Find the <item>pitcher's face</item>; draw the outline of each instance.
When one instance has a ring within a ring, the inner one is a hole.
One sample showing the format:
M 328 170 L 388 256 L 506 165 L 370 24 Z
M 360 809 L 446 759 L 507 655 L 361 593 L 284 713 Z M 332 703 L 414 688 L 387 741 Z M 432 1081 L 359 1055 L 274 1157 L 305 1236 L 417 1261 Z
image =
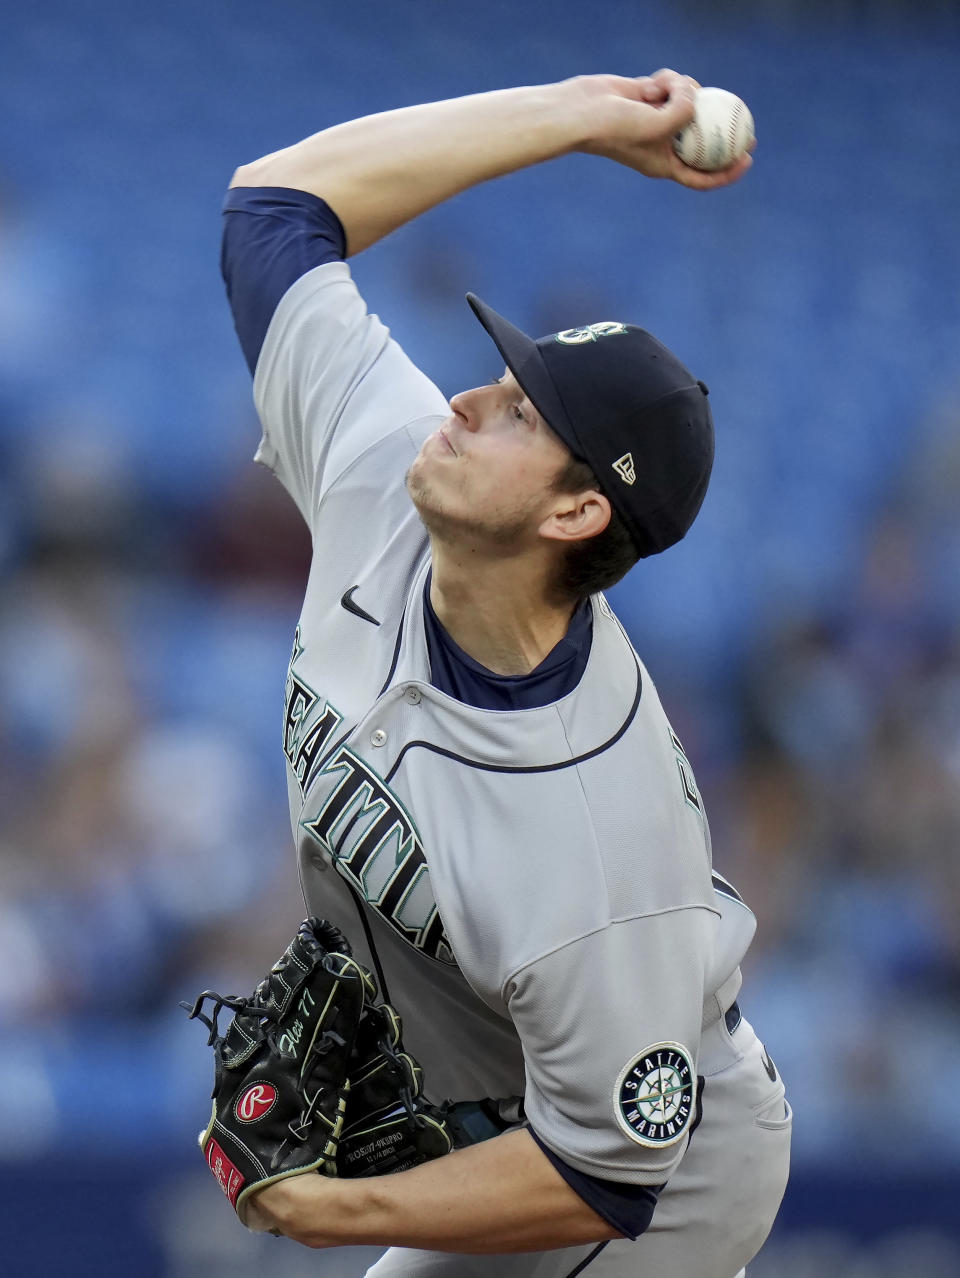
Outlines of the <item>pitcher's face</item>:
M 407 487 L 427 530 L 447 539 L 474 539 L 496 546 L 520 548 L 536 541 L 537 531 L 556 498 L 554 484 L 571 457 L 569 450 L 543 420 L 508 369 L 498 381 L 452 396 L 450 418 L 425 441 L 407 476 Z

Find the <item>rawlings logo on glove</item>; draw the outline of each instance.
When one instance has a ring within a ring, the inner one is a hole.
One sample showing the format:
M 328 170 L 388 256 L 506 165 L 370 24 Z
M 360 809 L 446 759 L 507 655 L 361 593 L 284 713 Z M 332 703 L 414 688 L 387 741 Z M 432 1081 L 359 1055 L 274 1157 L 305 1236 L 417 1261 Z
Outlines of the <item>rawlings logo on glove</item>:
M 271 1084 L 257 1084 L 250 1087 L 239 1096 L 235 1106 L 235 1114 L 238 1120 L 247 1123 L 261 1119 L 272 1109 L 278 1098 L 277 1090 Z

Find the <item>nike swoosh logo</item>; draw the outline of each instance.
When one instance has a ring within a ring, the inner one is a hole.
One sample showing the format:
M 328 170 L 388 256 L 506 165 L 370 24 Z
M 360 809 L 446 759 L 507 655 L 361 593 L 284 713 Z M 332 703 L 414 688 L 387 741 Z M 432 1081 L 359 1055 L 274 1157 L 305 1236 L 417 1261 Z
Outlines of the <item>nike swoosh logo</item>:
M 343 594 L 340 601 L 343 608 L 349 612 L 376 626 L 382 624 L 377 619 L 367 612 L 359 605 L 353 601 L 352 595 L 358 589 L 358 585 L 354 585 Z
M 763 1048 L 762 1055 L 762 1062 L 766 1072 L 771 1081 L 776 1081 L 777 1077 L 776 1069 L 765 1048 Z

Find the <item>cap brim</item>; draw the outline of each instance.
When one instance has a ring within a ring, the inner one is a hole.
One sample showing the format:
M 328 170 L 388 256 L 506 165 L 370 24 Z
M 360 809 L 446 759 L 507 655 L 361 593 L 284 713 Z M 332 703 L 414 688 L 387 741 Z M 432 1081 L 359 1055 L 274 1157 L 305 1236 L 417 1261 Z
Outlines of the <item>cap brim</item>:
M 582 456 L 582 451 L 537 343 L 472 293 L 467 292 L 466 299 L 474 313 L 495 344 L 505 363 L 537 410 L 551 428 L 577 456 Z

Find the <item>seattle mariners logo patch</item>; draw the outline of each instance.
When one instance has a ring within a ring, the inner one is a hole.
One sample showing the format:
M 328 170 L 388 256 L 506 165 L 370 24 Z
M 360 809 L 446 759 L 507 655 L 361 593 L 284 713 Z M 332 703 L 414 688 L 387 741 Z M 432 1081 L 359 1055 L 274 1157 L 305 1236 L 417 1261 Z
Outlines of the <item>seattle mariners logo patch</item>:
M 681 1045 L 673 1042 L 655 1044 L 629 1062 L 618 1078 L 614 1095 L 616 1116 L 621 1127 L 633 1140 L 647 1147 L 662 1147 L 678 1141 L 688 1129 L 694 1115 L 696 1082 L 691 1058 Z

